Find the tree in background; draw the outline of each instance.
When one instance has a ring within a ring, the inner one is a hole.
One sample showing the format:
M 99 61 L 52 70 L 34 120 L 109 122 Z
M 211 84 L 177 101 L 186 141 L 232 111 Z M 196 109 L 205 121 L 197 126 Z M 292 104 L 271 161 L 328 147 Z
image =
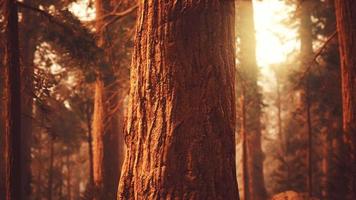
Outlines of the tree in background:
M 119 185 L 118 199 L 239 199 L 236 178 L 234 133 L 235 129 L 235 109 L 234 72 L 235 68 L 234 31 L 234 1 L 216 1 L 218 0 L 167 2 L 148 0 L 141 2 L 137 27 L 135 48 L 131 72 L 130 99 L 127 114 L 127 122 L 125 130 L 126 142 L 128 148 Z
M 310 61 L 313 55 L 313 44 L 312 23 L 311 16 L 315 5 L 315 1 L 309 0 L 300 0 L 299 4 L 300 14 L 299 13 L 300 21 L 299 35 L 300 37 L 300 56 L 301 68 L 307 68 Z M 313 143 L 313 134 L 312 115 L 311 111 L 312 107 L 311 91 L 310 86 L 310 78 L 308 73 L 305 78 L 305 89 L 301 91 L 303 91 L 303 95 L 305 99 L 304 107 L 305 107 L 306 132 L 307 150 L 306 156 L 307 176 L 306 184 L 309 197 L 313 196 Z
M 315 54 L 304 54 L 304 61 L 300 60 L 300 56 L 296 54 L 291 54 L 287 62 L 283 63 L 281 67 L 288 69 L 279 76 L 282 77 L 290 77 L 282 79 L 278 82 L 282 83 L 281 94 L 287 97 L 282 97 L 283 117 L 283 133 L 287 149 L 284 156 L 277 156 L 281 163 L 272 174 L 274 182 L 276 183 L 275 192 L 282 192 L 288 190 L 293 190 L 299 192 L 303 192 L 308 191 L 307 187 L 308 171 L 312 171 L 311 180 L 314 187 L 312 188 L 313 196 L 326 199 L 344 198 L 345 190 L 342 183 L 345 182 L 345 173 L 346 169 L 342 161 L 345 153 L 343 149 L 343 144 L 340 132 L 341 108 L 341 96 L 339 90 L 339 69 L 337 49 L 337 42 L 335 39 L 335 20 L 333 2 L 329 1 L 303 1 L 305 7 L 298 1 L 291 1 L 292 5 L 296 5 L 296 11 L 292 13 L 289 23 L 293 27 L 303 26 L 298 23 L 304 21 L 303 25 L 310 24 L 307 30 L 308 38 L 304 37 L 303 41 L 309 41 L 307 46 L 310 50 L 314 46 Z M 308 109 L 310 113 L 309 118 L 312 125 L 313 139 L 311 144 L 311 148 L 308 148 L 308 140 L 305 136 L 308 131 L 308 115 L 306 114 Z M 313 160 L 312 165 L 307 166 L 307 153 L 306 149 L 312 150 Z M 308 10 L 303 9 L 309 9 L 309 17 L 302 17 Z M 273 151 L 269 150 L 267 154 L 271 154 Z M 309 43 L 312 39 L 312 47 Z M 306 100 L 309 100 L 309 109 L 308 104 Z M 306 19 L 310 22 L 305 23 Z M 294 63 L 300 63 L 298 66 Z
M 102 62 L 96 73 L 93 120 L 93 177 L 95 190 L 94 195 L 95 200 L 113 199 L 116 195 L 117 186 L 119 174 L 119 160 L 119 156 L 118 137 L 120 133 L 119 127 L 117 126 L 119 122 L 115 115 L 115 109 L 117 102 L 116 92 L 115 89 L 117 89 L 113 73 L 113 70 L 109 63 L 109 57 L 108 50 L 104 50 Z M 107 42 L 107 33 L 102 27 L 104 22 L 102 18 L 109 13 L 110 8 L 109 1 L 99 0 L 95 0 L 96 18 L 96 30 L 98 33 L 98 46 L 104 47 Z
M 19 25 L 20 35 L 21 61 L 22 65 L 21 76 L 22 85 L 21 92 L 22 99 L 21 100 L 22 111 L 21 118 L 21 152 L 23 164 L 21 166 L 22 176 L 22 180 L 23 184 L 19 192 L 21 195 L 21 199 L 29 199 L 31 192 L 31 152 L 32 132 L 33 100 L 33 87 L 34 65 L 34 59 L 36 47 L 38 30 L 33 27 L 34 13 L 27 9 L 21 10 L 20 11 L 22 18 Z M 23 2 L 27 4 L 32 4 L 34 0 L 24 0 Z
M 267 198 L 267 195 L 264 183 L 263 163 L 264 159 L 261 142 L 262 134 L 261 116 L 262 96 L 260 92 L 260 89 L 257 83 L 259 72 L 256 60 L 256 44 L 253 11 L 253 5 L 252 0 L 242 0 L 237 2 L 238 28 L 237 32 L 239 40 L 239 66 L 238 68 L 240 81 L 238 87 L 240 94 L 237 94 L 241 97 L 240 105 L 242 112 L 239 114 L 242 121 L 240 130 L 242 137 L 243 182 L 244 199 L 249 200 L 263 200 Z
M 44 41 L 50 44 L 51 48 L 55 49 L 59 64 L 65 68 L 80 68 L 84 71 L 85 85 L 91 84 L 93 77 L 94 71 L 105 71 L 109 74 L 107 67 L 114 68 L 111 72 L 110 79 L 115 81 L 115 87 L 106 88 L 106 96 L 111 101 L 109 110 L 114 112 L 107 118 L 110 121 L 120 124 L 123 117 L 117 117 L 118 113 L 122 113 L 125 94 L 128 77 L 128 69 L 127 65 L 130 55 L 127 50 L 130 45 L 130 40 L 131 36 L 128 34 L 135 18 L 130 15 L 127 20 L 122 18 L 124 15 L 120 10 L 124 6 L 122 2 L 116 4 L 121 6 L 111 7 L 113 10 L 103 21 L 106 29 L 110 30 L 110 37 L 106 38 L 109 44 L 102 47 L 97 47 L 91 30 L 93 29 L 92 22 L 86 24 L 79 21 L 67 10 L 71 1 L 67 2 L 46 1 L 41 3 L 41 9 L 37 9 L 38 4 L 21 4 L 22 8 L 32 10 L 36 15 L 36 19 L 47 27 L 39 34 L 38 43 L 40 44 Z M 108 162 L 104 167 L 113 170 L 104 170 L 111 176 L 106 176 L 113 180 L 109 182 L 117 182 L 118 178 L 112 172 L 118 173 L 117 168 Z M 109 147 L 106 151 L 116 155 L 116 151 Z M 112 183 L 111 189 L 104 187 L 109 190 L 114 191 L 118 188 Z M 105 51 L 113 52 L 104 59 Z M 111 35 L 117 35 L 119 39 L 114 40 Z M 111 138 L 107 137 L 106 142 L 111 144 Z M 48 15 L 47 10 L 51 10 L 54 15 Z M 76 37 L 69 38 L 65 35 L 76 35 Z M 118 136 L 120 128 L 117 128 L 116 132 Z M 106 119 L 104 126 L 107 127 L 107 121 Z M 131 14 L 134 9 L 125 15 Z M 122 26 L 116 26 L 119 22 Z M 115 25 L 115 28 L 108 28 Z M 53 7 L 56 10 L 53 12 Z
M 21 90 L 20 59 L 18 29 L 18 15 L 16 2 L 12 0 L 6 0 L 3 2 L 4 10 L 5 34 L 5 71 L 4 75 L 5 79 L 4 88 L 5 101 L 4 114 L 4 136 L 5 158 L 4 166 L 5 172 L 5 200 L 21 200 L 21 195 L 16 189 L 23 187 L 21 168 L 22 163 L 21 156 Z
M 109 0 L 95 0 L 96 16 L 96 30 L 98 39 L 98 46 L 104 49 L 104 53 L 100 63 L 101 66 L 96 71 L 95 92 L 94 101 L 93 124 L 93 167 L 94 173 L 95 199 L 115 199 L 117 195 L 117 190 L 124 154 L 123 155 L 124 146 L 122 129 L 123 119 L 123 98 L 125 97 L 124 88 L 119 86 L 121 81 L 126 78 L 120 74 L 123 71 L 120 65 L 116 65 L 114 54 L 115 49 L 110 43 L 113 37 L 118 37 L 116 32 L 110 31 L 104 19 L 111 12 L 117 12 L 130 5 L 126 5 L 123 1 L 114 3 L 115 6 L 111 5 Z M 132 6 L 117 16 L 124 17 L 135 11 L 136 6 Z
M 34 197 L 61 198 L 67 195 L 63 187 L 73 186 L 69 196 L 74 198 L 74 190 L 86 197 L 88 193 L 78 190 L 80 184 L 86 183 L 90 176 L 83 176 L 83 170 L 89 166 L 89 162 L 80 161 L 81 165 L 74 167 L 70 183 L 63 181 L 67 174 L 64 158 L 70 157 L 71 161 L 84 158 L 90 154 L 82 155 L 82 144 L 85 140 L 76 140 L 75 145 L 79 146 L 81 150 L 73 150 L 73 147 L 68 147 L 67 153 L 63 153 L 59 148 L 64 145 L 61 138 L 71 138 L 71 135 L 64 135 L 60 137 L 49 137 L 52 133 L 51 120 L 43 120 L 40 116 L 49 111 L 64 114 L 59 111 L 64 106 L 54 106 L 53 101 L 58 101 L 58 97 L 62 98 L 63 94 L 55 92 L 54 89 L 61 85 L 68 85 L 75 76 L 73 72 L 79 70 L 83 72 L 79 79 L 75 79 L 77 89 L 66 90 L 65 96 L 71 96 L 70 109 L 78 108 L 79 100 L 72 97 L 78 95 L 83 88 L 90 88 L 93 81 L 93 75 L 99 66 L 104 68 L 109 65 L 101 65 L 103 56 L 103 48 L 96 45 L 93 29 L 92 22 L 82 22 L 68 10 L 74 1 L 30 1 L 18 2 L 21 14 L 27 18 L 20 21 L 21 34 L 20 39 L 21 48 L 25 51 L 21 58 L 25 66 L 22 71 L 23 77 L 22 81 L 27 82 L 22 89 L 25 101 L 27 106 L 22 115 L 24 121 L 30 122 L 27 127 L 33 126 L 33 130 L 23 128 L 21 133 L 29 137 L 29 142 L 34 140 L 35 144 L 30 144 L 32 152 L 36 152 L 31 162 L 32 180 L 26 181 L 26 192 L 20 194 Z M 110 38 L 110 45 L 104 47 L 112 49 L 111 62 L 117 69 L 112 79 L 119 78 L 116 85 L 118 86 L 111 91 L 110 97 L 116 96 L 112 101 L 116 101 L 114 109 L 116 112 L 114 121 L 118 121 L 116 115 L 122 112 L 128 78 L 128 63 L 130 59 L 130 54 L 128 50 L 131 45 L 131 28 L 136 18 L 131 15 L 123 19 L 120 10 L 114 10 L 105 19 L 106 29 L 110 29 L 113 35 L 119 36 L 115 39 Z M 80 120 L 76 120 L 81 126 L 85 126 L 89 133 L 88 123 L 92 123 L 91 118 L 80 116 L 85 113 L 73 112 L 73 116 L 79 115 Z M 81 98 L 89 98 L 85 108 L 90 108 L 94 105 L 90 99 L 90 93 L 85 93 L 89 96 L 81 96 Z M 31 183 L 32 189 L 36 193 L 28 195 L 28 183 Z M 42 132 L 41 137 L 26 135 L 32 133 Z M 51 150 L 50 145 L 53 139 L 53 158 L 51 163 Z M 68 77 L 66 84 L 57 80 L 64 77 Z M 37 175 L 41 170 L 48 171 L 47 175 Z M 58 67 L 64 73 L 57 73 L 52 70 Z M 118 176 L 111 175 L 112 180 L 118 181 Z M 117 185 L 112 184 L 112 190 L 117 190 Z M 58 104 L 68 103 L 68 99 Z M 34 107 L 31 102 L 26 100 L 34 100 Z M 47 168 L 47 164 L 52 165 L 51 169 Z M 82 166 L 80 173 L 75 172 L 81 167 Z M 28 153 L 27 148 L 21 148 Z M 72 34 L 76 37 L 67 37 Z M 119 173 L 117 169 L 109 166 Z M 75 128 L 73 123 L 70 128 Z M 122 2 L 117 4 L 123 6 Z M 33 26 L 34 22 L 38 26 Z M 25 169 L 25 165 L 20 165 Z M 122 25 L 117 26 L 118 22 Z

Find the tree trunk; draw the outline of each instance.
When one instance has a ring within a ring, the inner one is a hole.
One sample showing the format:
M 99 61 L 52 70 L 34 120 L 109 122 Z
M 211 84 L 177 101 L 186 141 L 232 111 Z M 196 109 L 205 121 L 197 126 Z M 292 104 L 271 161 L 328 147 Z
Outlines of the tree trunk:
M 312 197 L 313 195 L 313 149 L 313 144 L 312 129 L 311 114 L 311 110 L 312 104 L 311 106 L 310 89 L 310 84 L 308 79 L 306 85 L 306 90 L 305 94 L 306 96 L 306 112 L 307 126 L 308 140 L 307 138 L 308 143 L 307 148 L 308 148 L 307 157 L 308 178 L 307 181 L 308 193 L 309 197 Z
M 22 136 L 21 145 L 21 151 L 23 164 L 21 166 L 22 176 L 22 180 L 23 184 L 19 192 L 21 193 L 21 199 L 24 200 L 29 199 L 31 194 L 31 161 L 30 150 L 32 138 L 32 129 L 33 95 L 33 89 L 34 59 L 34 55 L 36 48 L 36 44 L 34 32 L 33 21 L 33 16 L 31 12 L 25 9 L 22 11 L 23 19 L 20 25 L 20 29 L 22 34 L 20 34 L 21 42 L 22 56 L 22 60 L 23 68 L 21 73 L 22 75 L 22 99 L 21 132 Z M 23 2 L 32 5 L 32 0 L 26 0 Z
M 91 106 L 90 103 L 86 103 L 85 113 L 86 117 L 87 130 L 88 134 L 87 140 L 88 144 L 88 148 L 89 166 L 89 188 L 93 188 L 94 184 L 94 180 L 93 161 L 93 143 L 92 126 L 91 122 L 92 124 L 91 116 L 92 114 L 90 106 Z
M 48 172 L 48 194 L 47 198 L 48 200 L 52 200 L 53 186 L 53 180 L 54 162 L 54 140 L 53 136 L 48 136 L 50 137 L 49 140 L 50 140 L 49 142 L 50 160 Z
M 5 170 L 5 178 L 6 200 L 17 200 L 21 199 L 21 195 L 17 188 L 22 188 L 22 174 L 21 167 L 22 163 L 21 160 L 22 155 L 21 154 L 21 84 L 20 67 L 19 56 L 18 25 L 18 17 L 16 1 L 12 0 L 3 0 L 4 11 L 5 33 L 6 42 L 5 53 L 5 108 L 4 112 L 5 128 Z
M 276 86 L 277 100 L 276 104 L 278 112 L 277 110 L 277 112 L 278 118 L 277 116 L 278 122 L 277 121 L 278 131 L 278 135 L 281 145 L 280 144 L 281 152 L 281 156 L 285 157 L 287 154 L 287 138 L 283 133 L 282 111 L 282 106 L 281 89 L 280 76 L 276 70 L 275 74 L 276 78 Z
M 125 130 L 126 143 L 128 148 L 119 185 L 118 199 L 225 199 L 232 200 L 239 199 L 236 177 L 234 132 L 235 128 L 235 99 L 234 82 L 235 66 L 234 1 L 205 0 L 199 1 L 162 1 L 144 0 L 140 5 L 139 18 L 137 26 L 135 50 L 131 70 L 131 80 L 130 99 L 127 114 L 127 122 Z
M 240 127 L 241 132 L 242 150 L 242 166 L 243 186 L 242 184 L 243 190 L 243 196 L 244 200 L 248 200 L 250 199 L 249 178 L 248 168 L 247 153 L 247 147 L 246 126 L 246 103 L 244 98 L 245 96 L 245 90 L 243 87 L 242 91 L 242 95 L 240 99 L 241 112 L 241 129 Z
M 3 98 L 0 98 L 0 152 L 5 152 L 5 136 L 4 132 L 5 132 L 4 126 L 5 120 L 3 113 L 4 113 L 4 103 L 5 103 Z M 4 64 L 4 50 L 5 48 L 4 44 L 0 43 L 0 97 L 4 96 L 4 90 L 5 80 L 4 82 L 5 77 L 4 70 L 5 68 L 3 64 Z M 5 153 L 0 153 L 0 180 L 5 180 Z M 6 195 L 5 185 L 5 181 L 0 181 L 0 199 L 4 199 L 6 198 L 5 193 Z
M 122 159 L 119 154 L 119 149 L 122 149 L 122 146 L 119 147 L 119 136 L 120 132 L 119 128 L 119 124 L 123 117 L 119 117 L 116 108 L 119 100 L 117 92 L 118 89 L 114 79 L 115 78 L 110 68 L 114 66 L 109 66 L 109 69 L 99 69 L 97 72 L 97 77 L 95 85 L 94 115 L 93 118 L 93 175 L 94 185 L 96 190 L 95 195 L 95 199 L 100 200 L 113 199 L 117 196 L 118 178 L 120 175 L 120 171 L 119 160 Z M 96 26 L 98 33 L 98 45 L 105 48 L 107 43 L 106 39 L 107 36 L 106 31 L 102 30 L 103 21 L 102 18 L 110 10 L 109 1 L 101 0 L 96 0 L 95 2 L 97 22 Z M 108 52 L 104 55 L 103 62 L 110 65 Z
M 43 180 L 42 176 L 44 175 L 42 175 L 43 171 L 42 171 L 44 167 L 42 164 L 43 162 L 40 160 L 38 160 L 38 167 L 37 172 L 38 170 L 36 181 L 37 185 L 33 188 L 37 189 L 33 193 L 37 195 L 34 198 L 37 200 L 41 199 L 42 192 L 41 194 L 42 186 L 41 188 L 42 184 L 40 186 L 40 182 L 41 184 Z M 42 145 L 39 145 L 38 156 L 40 159 L 42 156 Z
M 263 164 L 264 157 L 261 145 L 261 113 L 262 97 L 260 93 L 260 89 L 257 84 L 258 74 L 259 72 L 256 60 L 256 44 L 253 11 L 253 5 L 252 0 L 242 0 L 238 2 L 239 27 L 241 27 L 238 31 L 240 39 L 240 63 L 239 70 L 244 78 L 243 84 L 246 89 L 243 93 L 245 105 L 245 118 L 246 124 L 245 131 L 246 136 L 247 154 L 247 173 L 249 173 L 249 192 L 245 199 L 258 200 L 264 200 L 267 198 L 267 194 L 264 183 Z
M 343 106 L 343 129 L 347 139 L 350 149 L 350 156 L 352 163 L 350 169 L 352 170 L 351 174 L 352 180 L 350 184 L 350 199 L 356 199 L 356 56 L 356 1 L 336 0 L 335 2 L 338 34 L 341 63 L 342 90 Z
M 68 153 L 66 156 L 67 175 L 67 200 L 72 200 L 72 194 L 71 190 L 72 186 L 72 180 L 71 182 L 72 176 L 71 172 L 72 174 L 71 166 L 72 168 L 70 161 L 71 163 L 70 159 L 70 155 Z
M 108 102 L 109 95 L 111 90 L 105 87 L 104 81 L 100 78 L 97 78 L 95 85 L 95 97 L 94 106 L 93 129 L 93 166 L 94 184 L 96 188 L 97 199 L 110 199 L 115 198 L 118 184 L 118 178 L 120 174 L 119 157 L 119 149 L 118 144 L 119 140 L 118 136 L 120 132 L 118 126 L 120 118 L 119 120 L 116 113 L 110 113 L 110 109 L 113 102 Z
M 300 0 L 300 6 L 301 12 L 300 17 L 301 23 L 300 28 L 301 48 L 301 52 L 300 56 L 301 56 L 302 69 L 309 67 L 310 60 L 313 55 L 313 46 L 312 27 L 311 14 L 313 7 L 313 0 Z M 310 81 L 309 74 L 306 75 L 305 97 L 306 119 L 307 131 L 306 129 L 307 135 L 307 158 L 306 162 L 308 171 L 307 176 L 307 191 L 310 198 L 313 193 L 313 182 L 312 149 L 312 131 L 311 114 L 311 110 L 312 104 L 311 106 L 310 89 Z
M 105 121 L 104 118 L 103 97 L 103 93 L 104 87 L 102 81 L 97 80 L 95 84 L 94 110 L 93 121 L 93 175 L 94 185 L 95 189 L 94 194 L 95 199 L 98 200 L 102 199 L 103 192 L 104 166 L 104 151 L 104 125 Z
M 59 199 L 63 199 L 63 195 L 64 179 L 64 173 L 63 171 L 64 167 L 63 158 L 61 155 L 59 163 L 60 172 L 56 178 L 56 180 L 57 178 L 59 183 L 58 190 L 58 197 Z

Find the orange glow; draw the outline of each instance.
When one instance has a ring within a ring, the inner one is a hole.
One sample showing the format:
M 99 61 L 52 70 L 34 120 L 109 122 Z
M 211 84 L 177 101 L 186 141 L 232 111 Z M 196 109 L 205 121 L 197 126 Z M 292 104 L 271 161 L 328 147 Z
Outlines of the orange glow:
M 297 31 L 290 28 L 281 22 L 287 18 L 288 18 L 288 13 L 293 10 L 293 7 L 285 5 L 284 1 L 274 0 L 255 1 L 254 2 L 254 11 L 257 46 L 256 49 L 258 66 L 263 67 L 267 67 L 272 64 L 280 63 L 286 60 L 286 56 L 292 51 L 296 49 L 298 45 L 297 36 Z

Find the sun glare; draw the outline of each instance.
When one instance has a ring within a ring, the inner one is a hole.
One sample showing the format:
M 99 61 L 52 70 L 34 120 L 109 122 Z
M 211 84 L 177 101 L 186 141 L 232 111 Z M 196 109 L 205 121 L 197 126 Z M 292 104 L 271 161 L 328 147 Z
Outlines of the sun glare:
M 283 2 L 279 0 L 268 0 L 260 1 L 254 0 L 254 13 L 257 45 L 256 48 L 257 60 L 258 64 L 261 68 L 270 66 L 272 64 L 280 63 L 286 60 L 286 58 L 289 53 L 297 48 L 297 32 L 291 28 L 282 23 L 283 20 L 287 18 L 288 13 L 293 9 L 292 7 L 287 5 Z
M 83 21 L 87 21 L 94 20 L 95 18 L 95 9 L 90 7 L 89 8 L 89 3 L 91 3 L 87 0 L 81 0 L 74 2 L 70 4 L 69 9 L 72 13 L 78 17 L 79 17 L 79 19 Z

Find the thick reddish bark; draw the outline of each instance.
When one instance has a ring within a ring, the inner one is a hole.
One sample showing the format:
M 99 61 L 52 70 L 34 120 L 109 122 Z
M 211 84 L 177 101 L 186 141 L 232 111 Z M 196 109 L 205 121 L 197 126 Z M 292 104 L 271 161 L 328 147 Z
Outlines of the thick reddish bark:
M 243 79 L 240 83 L 243 99 L 242 103 L 247 104 L 241 106 L 244 107 L 245 113 L 242 117 L 244 118 L 245 124 L 244 130 L 246 137 L 242 137 L 247 141 L 242 141 L 244 147 L 243 154 L 247 154 L 241 157 L 246 157 L 247 163 L 242 164 L 246 165 L 244 174 L 248 173 L 248 180 L 244 181 L 244 187 L 246 190 L 247 194 L 243 194 L 246 200 L 263 200 L 267 198 L 267 194 L 264 183 L 263 164 L 264 157 L 261 145 L 261 112 L 262 98 L 259 87 L 257 84 L 258 76 L 258 72 L 259 72 L 256 60 L 256 41 L 254 33 L 255 32 L 253 12 L 253 5 L 252 0 L 243 0 L 238 2 L 238 15 L 239 19 L 238 24 L 240 28 L 238 32 L 240 40 L 240 63 L 239 70 L 241 73 Z
M 235 101 L 234 82 L 235 66 L 234 1 L 209 0 L 195 1 L 161 1 L 145 0 L 141 2 L 137 27 L 135 48 L 131 72 L 131 84 L 130 95 L 125 132 L 126 143 L 128 148 L 119 185 L 118 199 L 197 199 L 232 200 L 239 199 L 236 177 L 234 132 L 235 128 Z
M 20 193 L 16 190 L 22 187 L 21 156 L 21 112 L 21 86 L 19 54 L 18 29 L 18 19 L 17 6 L 14 0 L 3 0 L 4 6 L 5 36 L 6 40 L 5 55 L 5 108 L 4 112 L 5 116 L 5 158 L 5 178 L 6 200 L 20 200 Z
M 342 90 L 343 108 L 343 128 L 346 135 L 347 141 L 350 147 L 351 156 L 352 163 L 350 169 L 352 169 L 352 180 L 350 186 L 351 195 L 350 198 L 355 200 L 356 196 L 356 55 L 356 1 L 346 0 L 336 0 L 335 2 L 338 34 L 341 65 Z

